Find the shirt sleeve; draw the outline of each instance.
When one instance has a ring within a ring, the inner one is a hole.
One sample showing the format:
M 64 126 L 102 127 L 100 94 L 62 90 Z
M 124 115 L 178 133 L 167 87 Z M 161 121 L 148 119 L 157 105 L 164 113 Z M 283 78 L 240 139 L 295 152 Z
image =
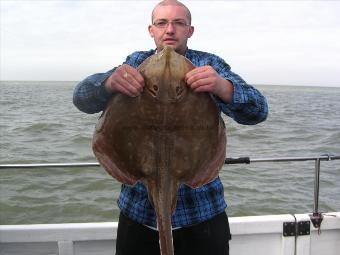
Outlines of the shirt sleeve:
M 105 109 L 107 103 L 111 97 L 112 94 L 107 92 L 104 85 L 104 81 L 113 73 L 116 68 L 115 68 L 105 73 L 99 73 L 89 76 L 79 83 L 75 88 L 73 95 L 73 102 L 76 107 L 81 111 L 91 114 L 93 113 L 97 113 Z
M 88 113 L 97 113 L 104 110 L 108 102 L 112 95 L 106 91 L 104 84 L 105 80 L 115 71 L 117 67 L 105 73 L 99 73 L 89 76 L 79 83 L 76 87 L 73 94 L 73 102 L 76 107 L 81 111 Z M 127 57 L 123 64 L 127 64 L 135 68 L 136 68 L 150 55 L 154 54 L 154 50 L 143 52 L 135 52 L 128 56 Z
M 218 58 L 212 67 L 218 72 L 220 76 L 232 83 L 234 87 L 234 91 L 231 103 L 227 103 L 223 101 L 218 97 L 215 96 L 216 101 L 221 111 L 236 121 L 237 123 L 247 125 L 254 125 L 263 121 L 267 118 L 268 112 L 268 107 L 266 98 L 255 88 L 253 86 L 249 85 L 238 75 L 234 73 L 230 70 L 230 66 L 222 59 Z

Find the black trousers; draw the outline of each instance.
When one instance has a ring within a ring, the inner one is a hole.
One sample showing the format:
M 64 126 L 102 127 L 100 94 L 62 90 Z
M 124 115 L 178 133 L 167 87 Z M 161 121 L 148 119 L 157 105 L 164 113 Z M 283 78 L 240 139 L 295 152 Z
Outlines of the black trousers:
M 220 214 L 209 220 L 193 226 L 173 230 L 173 238 L 175 255 L 212 255 L 229 255 L 229 241 L 231 237 L 229 226 L 228 218 L 225 212 Z M 160 255 L 158 231 L 153 230 L 145 226 L 133 221 L 121 213 L 119 219 L 117 234 L 116 251 L 116 255 Z

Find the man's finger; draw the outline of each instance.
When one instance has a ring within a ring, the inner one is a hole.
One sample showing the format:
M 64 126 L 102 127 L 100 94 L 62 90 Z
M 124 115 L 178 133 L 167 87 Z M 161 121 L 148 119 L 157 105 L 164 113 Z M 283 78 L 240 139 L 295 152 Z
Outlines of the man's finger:
M 140 74 L 138 70 L 128 65 L 125 66 L 125 71 L 133 77 L 136 82 L 137 82 L 142 86 L 144 86 L 144 79 L 142 75 Z
M 188 77 L 188 80 L 187 78 L 186 83 L 190 85 L 190 86 L 197 81 L 202 80 L 200 79 L 205 79 L 209 78 L 209 73 L 205 72 L 198 72 L 200 73 L 196 73 Z
M 203 78 L 205 79 L 200 79 L 195 81 L 189 85 L 191 89 L 195 90 L 197 88 L 202 86 L 211 85 L 211 79 L 207 78 Z
M 199 67 L 197 68 L 196 68 L 192 70 L 187 73 L 186 72 L 185 78 L 185 82 L 188 83 L 188 79 L 198 73 L 200 73 L 204 71 Z
M 128 81 L 124 78 L 123 77 L 119 77 L 116 84 L 117 84 L 116 87 L 122 93 L 126 94 L 130 96 L 138 96 L 140 93 L 141 92 Z M 126 93 L 127 92 L 129 93 Z
M 215 71 L 209 66 L 201 66 L 203 67 L 198 67 L 188 72 L 185 77 L 185 81 L 188 83 L 193 82 L 193 80 L 196 80 L 202 78 L 206 78 L 213 74 L 214 74 Z
M 201 92 L 211 92 L 212 89 L 210 84 L 206 85 L 200 86 L 192 90 L 196 93 Z
M 125 95 L 133 97 L 136 96 L 127 89 L 123 86 L 121 85 L 117 85 L 116 87 L 117 91 Z
M 188 72 L 187 74 L 192 75 L 197 73 L 204 72 L 205 71 L 207 67 L 205 66 L 200 66 L 202 67 L 197 67 Z
M 143 91 L 143 87 L 145 87 L 141 83 L 136 80 L 139 79 L 135 77 L 127 72 L 123 75 L 124 80 L 130 85 L 137 89 L 140 93 L 141 92 Z

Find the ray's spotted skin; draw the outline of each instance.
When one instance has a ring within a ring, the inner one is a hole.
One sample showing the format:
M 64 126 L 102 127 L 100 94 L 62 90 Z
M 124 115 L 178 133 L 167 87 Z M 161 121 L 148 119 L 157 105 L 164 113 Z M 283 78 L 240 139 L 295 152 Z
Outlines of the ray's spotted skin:
M 133 186 L 139 180 L 145 184 L 148 190 L 149 198 L 156 212 L 160 243 L 161 255 L 174 255 L 172 239 L 171 222 L 171 216 L 175 209 L 177 192 L 179 184 L 183 183 L 193 188 L 201 186 L 216 178 L 225 158 L 226 139 L 225 132 L 225 127 L 215 103 L 210 94 L 206 93 L 194 93 L 187 85 L 184 80 L 185 74 L 194 68 L 191 62 L 183 56 L 178 54 L 170 47 L 166 46 L 162 51 L 146 59 L 138 68 L 145 81 L 145 88 L 139 97 L 131 97 L 118 93 L 113 96 L 97 125 L 93 140 L 93 150 L 98 160 L 108 173 L 120 182 Z

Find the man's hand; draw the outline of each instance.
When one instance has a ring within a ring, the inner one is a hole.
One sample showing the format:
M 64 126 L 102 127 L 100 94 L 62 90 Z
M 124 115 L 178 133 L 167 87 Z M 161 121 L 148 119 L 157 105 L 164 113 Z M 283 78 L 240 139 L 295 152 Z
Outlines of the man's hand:
M 110 93 L 119 92 L 127 95 L 133 97 L 139 96 L 142 91 L 143 91 L 144 85 L 144 81 L 143 77 L 138 71 L 138 70 L 126 64 L 122 64 L 124 65 L 119 66 L 105 82 L 105 86 L 106 90 Z
M 189 87 L 195 92 L 209 92 L 217 96 L 227 103 L 229 103 L 232 101 L 233 91 L 233 84 L 229 81 L 224 79 L 220 76 L 218 74 L 211 66 L 201 66 L 203 67 L 198 67 L 188 72 L 185 77 L 185 80 Z

